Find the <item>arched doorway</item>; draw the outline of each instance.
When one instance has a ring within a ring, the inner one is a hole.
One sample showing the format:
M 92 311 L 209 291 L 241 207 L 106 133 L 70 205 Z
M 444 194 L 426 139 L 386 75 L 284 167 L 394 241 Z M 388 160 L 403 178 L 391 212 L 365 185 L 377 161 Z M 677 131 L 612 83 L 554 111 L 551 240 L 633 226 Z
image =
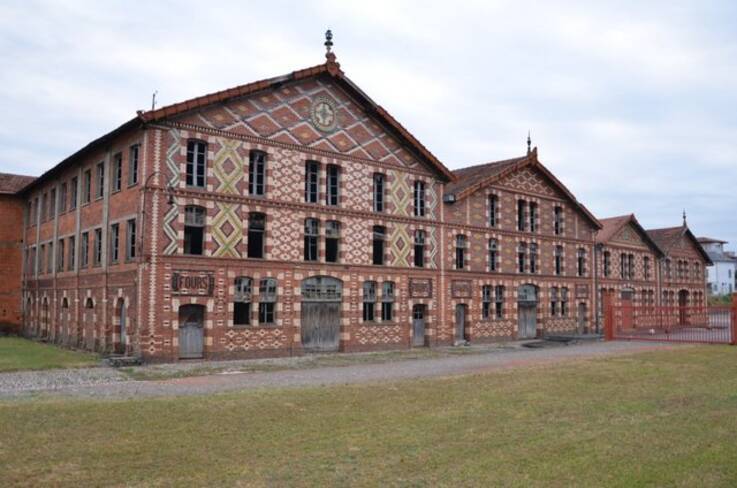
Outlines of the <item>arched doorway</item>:
M 118 340 L 115 344 L 115 352 L 119 354 L 125 354 L 127 341 L 127 319 L 126 312 L 127 312 L 124 299 L 120 298 L 116 307 L 118 327 Z
M 304 350 L 309 352 L 336 351 L 339 347 L 340 321 L 340 313 L 342 298 L 342 281 L 336 278 L 321 276 L 306 278 L 302 283 L 301 328 L 301 339 Z
M 413 306 L 413 329 L 412 346 L 425 346 L 425 335 L 426 305 L 418 304 Z
M 686 325 L 688 322 L 688 313 L 687 308 L 688 304 L 689 294 L 688 290 L 683 289 L 678 292 L 679 325 Z
M 202 358 L 204 345 L 204 321 L 205 307 L 201 305 L 189 304 L 180 306 L 179 311 L 179 359 L 185 359 Z
M 521 285 L 518 289 L 518 338 L 522 339 L 535 338 L 537 334 L 537 318 L 538 290 L 536 286 L 531 284 Z

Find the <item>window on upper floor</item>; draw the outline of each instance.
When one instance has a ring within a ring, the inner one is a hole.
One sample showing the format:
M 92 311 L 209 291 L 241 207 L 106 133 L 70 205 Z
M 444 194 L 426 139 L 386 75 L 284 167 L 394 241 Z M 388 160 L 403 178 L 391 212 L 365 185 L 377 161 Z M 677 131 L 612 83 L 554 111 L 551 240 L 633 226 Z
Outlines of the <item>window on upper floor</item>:
M 527 244 L 523 242 L 518 244 L 517 254 L 518 270 L 519 273 L 525 273 L 526 269 L 527 248 Z
M 41 222 L 44 222 L 48 220 L 48 195 L 47 193 L 43 193 L 41 200 Z
M 102 228 L 94 229 L 94 236 L 93 259 L 93 266 L 100 266 L 102 263 L 102 252 L 103 248 L 102 235 Z
M 113 156 L 112 177 L 111 181 L 112 189 L 111 187 L 112 192 L 116 192 L 121 190 L 122 186 L 123 170 L 122 157 L 122 153 L 118 153 Z
M 553 224 L 554 230 L 554 235 L 562 235 L 564 230 L 564 214 L 562 206 L 554 206 L 554 214 L 553 216 L 554 220 Z
M 488 205 L 489 227 L 497 227 L 498 223 L 499 213 L 499 200 L 497 195 L 491 194 L 488 198 Z
M 319 257 L 318 241 L 319 237 L 319 220 L 312 218 L 306 218 L 304 224 L 304 249 L 303 256 L 305 261 L 317 261 Z
M 68 257 L 68 270 L 72 272 L 75 268 L 76 248 L 75 249 L 76 241 L 75 236 L 69 236 Z
M 110 255 L 109 259 L 110 263 L 117 263 L 119 259 L 119 246 L 120 228 L 118 222 L 110 225 L 110 237 L 109 241 L 110 245 Z
M 128 219 L 127 222 L 126 247 L 126 260 L 133 260 L 136 256 L 136 244 L 137 238 L 136 219 Z
M 538 208 L 537 203 L 531 202 L 529 204 L 529 222 L 530 232 L 537 232 L 538 228 Z
M 414 216 L 419 217 L 425 217 L 425 183 L 419 180 L 414 182 Z
M 455 268 L 459 270 L 465 269 L 466 265 L 466 251 L 467 243 L 466 236 L 460 234 L 456 236 L 455 263 Z
M 188 140 L 187 145 L 186 174 L 186 186 L 196 188 L 206 188 L 207 157 L 207 143 L 197 140 Z
M 83 177 L 82 200 L 83 205 L 91 201 L 91 181 L 92 175 L 90 169 L 84 170 Z
M 70 194 L 69 209 L 72 210 L 76 209 L 77 205 L 78 195 L 78 181 L 77 177 L 73 177 L 70 181 Z
M 604 277 L 609 277 L 611 274 L 611 254 L 608 250 L 603 253 L 603 271 Z
M 531 243 L 529 247 L 529 269 L 530 273 L 534 274 L 538 272 L 538 265 L 537 267 L 538 259 L 538 245 L 535 243 Z
M 488 253 L 489 267 L 489 271 L 493 272 L 498 270 L 499 258 L 499 247 L 497 239 L 489 239 L 488 244 Z
M 84 231 L 81 235 L 80 252 L 80 268 L 86 268 L 89 264 L 89 233 Z
M 523 200 L 517 200 L 517 231 L 527 231 L 527 202 Z
M 234 285 L 234 294 L 233 325 L 250 325 L 251 321 L 252 282 L 252 278 L 241 276 L 235 278 Z
M 414 234 L 414 263 L 415 267 L 424 267 L 425 263 L 425 230 L 416 230 Z
M 249 195 L 254 196 L 265 196 L 266 164 L 267 156 L 265 152 L 255 150 L 250 152 L 249 157 Z
M 380 173 L 374 173 L 373 178 L 373 212 L 384 212 L 385 207 L 384 202 L 385 198 L 385 176 Z
M 330 220 L 326 222 L 325 247 L 325 261 L 328 262 L 335 263 L 339 262 L 340 238 L 340 233 L 341 227 L 339 221 Z
M 372 251 L 374 265 L 383 265 L 384 261 L 386 230 L 384 226 L 373 226 L 373 247 Z
M 197 255 L 204 255 L 204 241 L 206 221 L 206 209 L 203 207 L 191 205 L 185 207 L 184 243 L 184 254 Z
M 265 254 L 265 231 L 266 217 L 264 213 L 251 212 L 249 214 L 248 227 L 247 258 L 264 258 Z
M 51 220 L 55 219 L 56 215 L 56 210 L 57 206 L 56 197 L 57 195 L 55 187 L 53 190 L 52 188 L 50 192 L 49 207 L 49 219 Z
M 59 239 L 57 242 L 56 270 L 58 272 L 64 271 L 65 246 L 64 239 Z
M 340 167 L 336 165 L 331 164 L 327 166 L 327 173 L 326 204 L 330 206 L 339 206 L 340 182 Z
M 564 260 L 563 251 L 563 246 L 557 245 L 554 249 L 554 270 L 556 275 L 563 275 L 563 258 Z
M 68 199 L 67 190 L 67 182 L 62 182 L 60 186 L 59 201 L 59 213 L 63 213 L 66 212 L 67 206 L 67 197 Z
M 132 186 L 138 183 L 139 169 L 139 159 L 140 145 L 137 144 L 130 146 L 129 150 L 128 171 L 128 185 Z
M 319 203 L 319 179 L 320 167 L 318 162 L 314 161 L 306 161 L 305 166 L 305 202 L 310 203 Z
M 585 276 L 586 272 L 586 250 L 583 248 L 579 248 L 577 251 L 577 276 L 581 277 Z
M 95 191 L 96 189 L 95 195 L 97 199 L 103 198 L 104 194 L 105 176 L 105 162 L 99 162 L 96 167 L 96 186 Z

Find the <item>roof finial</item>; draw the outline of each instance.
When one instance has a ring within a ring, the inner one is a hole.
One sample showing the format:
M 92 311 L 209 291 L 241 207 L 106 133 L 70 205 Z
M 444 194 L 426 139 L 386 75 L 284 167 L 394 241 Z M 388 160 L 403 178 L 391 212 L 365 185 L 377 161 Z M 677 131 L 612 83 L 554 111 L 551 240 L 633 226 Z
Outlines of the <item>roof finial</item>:
M 683 227 L 687 227 L 687 222 L 686 211 L 684 208 L 683 213 Z
M 530 130 L 528 130 L 527 145 L 527 154 L 529 155 L 531 152 L 531 142 Z
M 325 38 L 326 40 L 324 44 L 326 48 L 326 55 L 330 53 L 333 45 L 332 39 L 333 37 L 332 31 L 329 28 L 325 33 Z

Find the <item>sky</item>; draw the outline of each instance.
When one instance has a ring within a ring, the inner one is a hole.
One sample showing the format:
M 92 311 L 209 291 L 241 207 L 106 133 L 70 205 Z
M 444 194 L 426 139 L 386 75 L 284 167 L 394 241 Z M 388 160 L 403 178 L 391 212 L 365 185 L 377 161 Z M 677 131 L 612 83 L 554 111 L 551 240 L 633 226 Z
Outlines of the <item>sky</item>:
M 0 5 L 0 105 L 5 121 L 0 127 L 0 172 L 38 175 L 94 139 L 132 118 L 138 109 L 149 109 L 154 90 L 160 106 L 324 62 L 324 31 L 333 29 L 334 51 L 346 75 L 389 112 L 451 169 L 525 154 L 528 129 L 542 161 L 598 218 L 634 213 L 645 228 L 678 226 L 685 208 L 692 232 L 731 241 L 727 248 L 737 249 L 737 1 L 668 1 L 526 2 L 521 0 L 450 2 L 382 0 L 367 2 L 334 1 L 154 1 L 3 1 Z

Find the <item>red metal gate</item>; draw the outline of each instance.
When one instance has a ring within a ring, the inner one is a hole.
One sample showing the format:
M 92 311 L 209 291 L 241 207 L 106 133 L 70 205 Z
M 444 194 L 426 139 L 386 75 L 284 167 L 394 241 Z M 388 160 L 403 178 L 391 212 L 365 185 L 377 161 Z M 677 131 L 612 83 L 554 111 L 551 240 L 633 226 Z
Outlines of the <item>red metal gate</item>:
M 603 302 L 605 334 L 607 340 L 638 340 L 692 343 L 737 344 L 737 294 L 735 294 L 732 306 L 634 306 L 628 305 L 614 306 L 611 296 L 605 294 Z

